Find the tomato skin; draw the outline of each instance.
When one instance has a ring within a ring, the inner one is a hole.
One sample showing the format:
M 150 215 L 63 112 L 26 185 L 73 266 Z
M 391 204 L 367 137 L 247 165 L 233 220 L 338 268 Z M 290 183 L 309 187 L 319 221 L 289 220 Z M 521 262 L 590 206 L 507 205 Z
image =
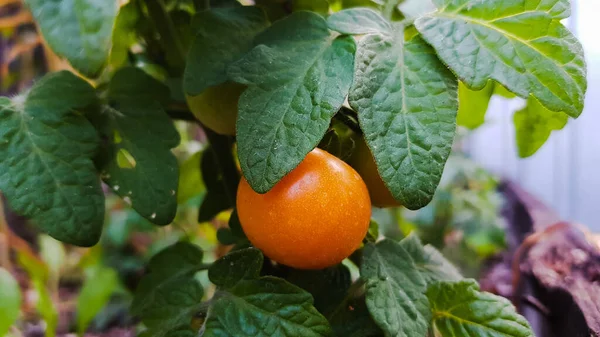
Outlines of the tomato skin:
M 186 99 L 191 110 L 195 117 L 206 126 L 217 133 L 224 135 L 235 135 L 239 98 L 246 86 L 232 82 L 227 82 L 206 89 L 200 94 L 196 96 L 192 96 L 186 95 Z
M 362 179 L 354 169 L 336 157 L 320 149 L 315 149 L 309 153 L 299 166 L 287 175 L 268 192 L 260 195 L 252 189 L 246 180 L 242 177 L 237 194 L 237 209 L 239 218 L 245 233 L 253 245 L 262 250 L 265 255 L 279 263 L 300 269 L 322 269 L 340 263 L 360 246 L 369 226 L 371 213 L 371 205 L 367 189 Z
M 381 208 L 402 206 L 393 196 L 385 184 L 380 176 L 374 159 L 364 139 L 362 137 L 356 141 L 356 146 L 352 156 L 349 161 L 349 164 L 360 174 L 368 188 L 371 200 L 373 205 Z

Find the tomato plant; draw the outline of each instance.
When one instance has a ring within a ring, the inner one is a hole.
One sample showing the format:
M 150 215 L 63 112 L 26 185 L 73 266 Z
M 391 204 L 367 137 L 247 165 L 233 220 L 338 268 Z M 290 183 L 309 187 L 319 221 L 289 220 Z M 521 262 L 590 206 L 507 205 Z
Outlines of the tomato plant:
M 475 280 L 465 279 L 441 253 L 412 234 L 399 241 L 379 235 L 375 220 L 368 225 L 371 211 L 365 180 L 376 206 L 401 206 L 412 211 L 423 208 L 432 201 L 452 148 L 458 123 L 469 128 L 481 125 L 489 97 L 496 93 L 524 98 L 528 104 L 514 115 L 520 156 L 532 155 L 553 132 L 581 114 L 586 88 L 586 69 L 581 45 L 560 21 L 570 15 L 569 0 L 419 0 L 351 1 L 115 0 L 25 0 L 49 48 L 70 63 L 70 69 L 47 74 L 18 96 L 0 98 L 0 188 L 12 210 L 30 219 L 41 231 L 62 242 L 83 247 L 95 246 L 102 237 L 107 186 L 147 222 L 161 227 L 174 223 L 178 210 L 193 199 L 194 187 L 203 184 L 203 197 L 197 212 L 200 223 L 227 214 L 230 227 L 218 229 L 217 237 L 230 251 L 215 261 L 205 258 L 199 246 L 183 239 L 154 255 L 135 291 L 131 311 L 141 322 L 143 336 L 405 336 L 533 336 L 532 330 L 507 299 L 481 291 Z M 180 123 L 203 130 L 203 153 L 180 166 L 175 150 L 181 142 Z M 88 279 L 114 285 L 114 273 L 95 269 Z M 19 296 L 0 303 L 2 314 L 18 308 Z M 0 268 L 1 290 L 15 288 L 15 282 Z M 0 318 L 0 336 L 16 317 L 3 314 Z M 198 279 L 208 274 L 210 292 Z M 352 162 L 363 178 L 341 160 Z M 90 313 L 77 329 L 84 332 Z M 88 295 L 96 287 L 92 285 L 82 290 Z

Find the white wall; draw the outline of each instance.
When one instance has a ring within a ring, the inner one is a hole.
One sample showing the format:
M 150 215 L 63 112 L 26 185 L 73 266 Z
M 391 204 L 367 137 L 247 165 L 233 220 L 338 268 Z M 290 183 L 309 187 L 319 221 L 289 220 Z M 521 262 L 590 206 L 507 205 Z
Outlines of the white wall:
M 564 219 L 584 224 L 596 232 L 600 232 L 600 153 L 600 115 L 597 111 L 600 107 L 600 16 L 600 0 L 572 0 L 573 14 L 565 23 L 580 39 L 584 47 L 588 73 L 588 87 L 584 111 L 577 120 L 570 120 L 566 128 L 551 135 L 547 143 L 532 157 L 525 159 L 518 159 L 516 151 L 512 113 L 521 106 L 522 102 L 493 98 L 486 117 L 487 123 L 478 130 L 469 138 L 467 150 L 472 157 L 494 172 L 514 180 L 543 201 L 557 210 Z

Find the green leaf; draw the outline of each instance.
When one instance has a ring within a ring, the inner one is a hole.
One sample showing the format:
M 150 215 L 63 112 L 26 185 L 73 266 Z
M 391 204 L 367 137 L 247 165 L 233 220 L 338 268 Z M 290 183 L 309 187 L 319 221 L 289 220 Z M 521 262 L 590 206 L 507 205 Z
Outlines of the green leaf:
M 402 0 L 398 6 L 398 8 L 403 15 L 408 19 L 414 19 L 419 17 L 429 12 L 433 12 L 436 8 L 431 0 Z
M 253 38 L 268 26 L 268 22 L 264 13 L 259 7 L 247 6 L 229 8 L 217 8 L 207 11 L 199 12 L 193 19 L 191 28 L 196 34 L 188 55 L 184 78 L 184 85 L 186 93 L 195 96 L 203 92 L 206 88 L 226 82 L 228 78 L 226 71 L 228 65 L 237 60 L 253 47 Z
M 202 173 L 200 169 L 200 163 L 203 156 L 206 152 L 204 151 L 199 151 L 191 156 L 180 165 L 179 182 L 178 187 L 177 200 L 178 204 L 182 204 L 195 197 L 204 193 L 206 189 L 202 177 Z
M 202 251 L 191 243 L 180 242 L 165 249 L 153 257 L 149 263 L 148 268 L 150 272 L 141 281 L 135 293 L 131 309 L 133 314 L 140 316 L 143 322 L 152 333 L 151 336 L 168 336 L 170 332 L 184 328 L 189 329 L 192 318 L 198 309 L 204 293 L 201 285 L 194 276 L 196 272 L 204 268 L 202 261 Z
M 540 149 L 547 140 L 552 132 L 556 130 L 561 130 L 567 123 L 569 116 L 562 112 L 557 112 L 551 111 L 542 106 L 538 100 L 533 97 L 527 100 L 527 105 L 522 109 L 516 112 L 513 117 L 515 128 L 518 153 L 521 158 L 525 158 L 533 155 Z
M 240 281 L 250 279 L 258 279 L 263 263 L 263 256 L 260 250 L 253 248 L 247 248 L 231 252 L 214 262 L 208 271 L 210 281 L 221 288 L 230 288 L 234 286 Z
M 40 28 L 45 39 L 56 54 L 66 58 L 74 68 L 90 78 L 98 75 L 106 64 L 109 54 L 113 29 L 118 12 L 118 1 L 114 0 L 99 1 L 93 0 L 64 0 L 58 1 L 36 0 L 25 0 Z
M 343 10 L 333 14 L 328 18 L 327 22 L 330 29 L 337 31 L 343 34 L 374 34 L 384 32 L 390 32 L 392 28 L 391 24 L 386 20 L 376 11 L 368 8 L 355 8 L 353 9 Z
M 413 262 L 421 275 L 428 285 L 429 284 L 439 281 L 457 281 L 462 279 L 460 272 L 438 251 L 433 247 L 429 245 L 423 246 L 417 235 L 411 234 L 400 242 L 400 246 L 411 256 Z
M 0 268 L 0 336 L 3 336 L 9 332 L 10 328 L 15 322 L 19 316 L 20 312 L 21 301 L 22 301 L 20 288 L 17 282 L 9 272 L 5 268 Z
M 179 170 L 177 160 L 170 150 L 179 144 L 179 136 L 172 122 L 160 104 L 169 100 L 169 92 L 167 87 L 137 68 L 128 67 L 120 69 L 113 77 L 109 85 L 108 96 L 109 104 L 104 105 L 101 113 L 95 121 L 96 126 L 108 141 L 98 165 L 105 183 L 112 187 L 113 191 L 129 203 L 141 216 L 158 225 L 167 225 L 174 219 L 177 206 L 177 194 Z
M 116 17 L 115 26 L 112 35 L 112 48 L 110 54 L 110 64 L 115 68 L 121 67 L 127 63 L 129 49 L 136 43 L 137 35 L 136 30 L 140 17 L 137 4 L 133 1 L 131 1 L 120 8 L 118 16 Z
M 359 43 L 356 61 L 355 79 L 349 95 L 349 103 L 358 113 L 359 121 L 367 143 L 375 159 L 380 175 L 396 200 L 400 201 L 406 208 L 415 209 L 423 207 L 432 199 L 451 149 L 456 127 L 457 99 L 457 86 L 456 79 L 438 59 L 432 49 L 417 35 L 405 42 L 403 27 L 396 24 L 393 30 L 374 33 L 363 37 Z
M 514 337 L 534 337 L 533 333 L 525 318 L 519 315 L 509 300 L 489 293 L 480 292 L 476 281 L 471 280 L 456 282 L 442 282 L 431 285 L 427 292 L 433 314 L 433 323 L 436 334 L 442 337 L 453 337 L 458 335 L 463 336 Z
M 104 217 L 104 197 L 92 160 L 98 145 L 98 138 L 95 130 L 81 113 L 96 100 L 94 90 L 88 83 L 69 72 L 64 71 L 47 75 L 35 84 L 27 94 L 10 99 L 0 97 L 0 188 L 6 196 L 12 209 L 18 213 L 29 218 L 44 232 L 61 241 L 82 246 L 91 246 L 99 241 Z
M 79 335 L 83 336 L 89 324 L 98 313 L 103 309 L 110 299 L 111 296 L 119 284 L 118 276 L 114 269 L 103 267 L 96 267 L 88 274 L 77 299 L 77 330 Z
M 375 244 L 369 244 L 365 246 L 363 260 L 361 267 L 361 277 L 366 280 L 366 304 L 374 320 L 387 336 L 424 336 L 427 332 L 431 315 L 425 294 L 426 286 L 426 281 L 418 270 L 409 254 L 401 245 L 396 242 L 387 239 Z
M 277 182 L 298 165 L 319 142 L 326 132 L 332 117 L 342 105 L 347 94 L 352 80 L 355 46 L 353 39 L 348 36 L 338 36 L 331 34 L 324 19 L 316 13 L 299 11 L 277 22 L 257 38 L 259 45 L 230 67 L 229 74 L 234 80 L 249 87 L 240 97 L 237 127 L 238 153 L 243 174 L 255 191 L 262 193 L 269 191 Z
M 559 21 L 570 15 L 570 4 L 568 0 L 531 1 L 527 0 L 506 1 L 502 0 L 481 1 L 460 0 L 435 0 L 438 11 L 417 19 L 415 25 L 422 35 L 436 50 L 442 61 L 447 64 L 466 85 L 473 89 L 482 89 L 489 79 L 494 79 L 519 96 L 525 98 L 531 94 L 539 100 L 543 106 L 553 111 L 563 111 L 571 117 L 576 117 L 581 113 L 587 84 L 586 79 L 586 68 L 581 45 L 577 40 Z
M 313 306 L 313 300 L 310 294 L 284 280 L 268 276 L 260 279 L 240 281 L 226 291 L 222 291 L 210 308 L 206 319 L 203 337 L 230 337 L 253 336 L 287 337 L 291 336 L 314 337 L 331 335 L 331 329 L 327 321 Z
M 459 95 L 459 108 L 457 118 L 457 124 L 471 129 L 475 129 L 483 124 L 485 120 L 485 115 L 487 111 L 490 99 L 494 93 L 495 85 L 493 81 L 489 81 L 483 89 L 477 91 L 469 89 L 466 85 L 459 81 L 458 93 Z

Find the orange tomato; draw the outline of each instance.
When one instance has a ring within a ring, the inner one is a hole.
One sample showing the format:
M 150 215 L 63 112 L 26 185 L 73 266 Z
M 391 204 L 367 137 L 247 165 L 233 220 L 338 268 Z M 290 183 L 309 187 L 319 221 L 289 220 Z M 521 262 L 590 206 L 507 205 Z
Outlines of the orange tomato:
M 350 165 L 360 174 L 368 188 L 371 200 L 374 206 L 379 207 L 397 207 L 401 205 L 393 196 L 385 184 L 380 176 L 374 159 L 364 139 L 362 137 L 356 141 L 356 146 L 352 155 L 349 161 Z
M 267 193 L 258 195 L 243 177 L 240 183 L 237 195 L 237 211 L 243 229 L 252 244 L 263 251 L 266 256 L 279 263 L 300 269 L 322 269 L 339 263 L 355 251 L 360 245 L 369 227 L 371 212 L 371 205 L 367 188 L 358 173 L 344 162 L 329 153 L 317 148 L 310 152 L 297 168 L 288 174 Z

